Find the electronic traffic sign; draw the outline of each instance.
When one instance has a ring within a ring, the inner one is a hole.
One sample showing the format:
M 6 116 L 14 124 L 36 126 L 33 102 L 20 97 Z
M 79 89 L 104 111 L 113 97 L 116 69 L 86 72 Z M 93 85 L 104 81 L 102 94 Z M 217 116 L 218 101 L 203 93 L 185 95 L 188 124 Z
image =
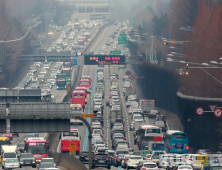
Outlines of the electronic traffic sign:
M 84 65 L 99 65 L 101 61 L 102 62 L 103 62 L 104 65 L 109 64 L 125 64 L 125 55 L 101 55 L 97 54 L 99 55 L 84 55 Z

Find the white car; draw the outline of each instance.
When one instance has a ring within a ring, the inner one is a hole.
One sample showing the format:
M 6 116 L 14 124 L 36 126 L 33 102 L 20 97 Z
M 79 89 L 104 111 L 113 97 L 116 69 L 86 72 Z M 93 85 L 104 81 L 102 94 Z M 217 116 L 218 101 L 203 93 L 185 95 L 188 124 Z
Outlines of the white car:
M 144 159 L 140 156 L 136 155 L 131 155 L 133 156 L 130 156 L 129 160 L 127 162 L 127 170 L 132 169 L 130 168 L 134 169 L 137 168 L 137 164 L 140 163 L 138 162 L 143 160 Z
M 141 114 L 133 114 L 132 122 L 133 121 L 138 122 L 142 122 L 143 120 L 143 116 L 142 118 Z
M 143 165 L 141 169 L 144 170 L 155 170 L 159 169 L 156 163 L 150 162 L 146 162 L 144 163 L 143 164 Z
M 16 158 L 9 158 L 5 160 L 4 164 L 4 168 L 5 170 L 9 170 L 17 168 L 21 167 L 20 166 L 19 160 Z
M 179 165 L 178 168 L 178 170 L 182 170 L 186 169 L 187 170 L 193 170 L 192 166 L 188 165 Z

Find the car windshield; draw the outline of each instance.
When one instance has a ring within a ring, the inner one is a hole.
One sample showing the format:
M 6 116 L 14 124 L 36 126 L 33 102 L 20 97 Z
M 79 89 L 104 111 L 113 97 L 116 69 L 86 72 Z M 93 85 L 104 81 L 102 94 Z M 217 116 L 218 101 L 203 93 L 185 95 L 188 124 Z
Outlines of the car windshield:
M 16 159 L 6 159 L 5 162 L 8 163 L 18 163 L 18 160 Z
M 43 159 L 42 158 L 41 163 L 45 162 L 54 163 L 54 159 Z
M 177 167 L 180 169 L 194 169 L 190 166 L 179 166 L 181 167 Z M 221 168 L 222 168 L 222 167 L 221 166 Z
M 16 158 L 17 157 L 16 153 L 4 153 L 4 158 Z
M 142 116 L 134 116 L 134 119 L 142 119 Z
M 132 156 L 132 157 L 129 158 L 131 159 L 135 159 L 136 160 L 143 159 L 140 157 L 136 157 Z
M 159 125 L 164 125 L 164 122 L 160 121 L 158 121 L 154 124 Z
M 54 163 L 40 163 L 39 167 L 42 168 L 50 168 L 54 167 Z
M 28 158 L 33 157 L 33 154 L 29 153 L 23 153 L 25 154 L 21 154 L 20 157 L 21 158 Z
M 144 167 L 149 168 L 154 168 L 158 166 L 155 164 L 144 164 Z

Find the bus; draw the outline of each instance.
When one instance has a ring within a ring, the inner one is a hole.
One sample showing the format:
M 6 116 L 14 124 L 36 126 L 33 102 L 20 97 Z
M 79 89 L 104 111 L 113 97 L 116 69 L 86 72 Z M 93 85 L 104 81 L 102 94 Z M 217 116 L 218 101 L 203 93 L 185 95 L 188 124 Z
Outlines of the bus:
M 66 78 L 69 83 L 71 80 L 71 71 L 70 67 L 68 68 L 69 67 L 65 68 L 62 68 L 61 74 L 62 72 L 62 74 L 66 74 Z
M 47 142 L 44 138 L 40 137 L 35 137 L 33 138 L 28 138 L 25 142 L 25 149 L 26 153 L 32 153 L 35 157 L 36 163 L 40 163 L 42 158 L 47 158 L 48 156 L 48 152 L 49 146 Z
M 189 148 L 188 141 L 188 135 L 185 133 L 181 131 L 177 130 L 169 130 L 166 132 L 165 139 L 165 148 L 167 148 L 167 152 L 170 153 L 178 153 L 182 154 L 184 153 L 188 153 Z
M 64 69 L 65 68 L 71 68 L 72 70 L 72 63 L 70 62 L 63 62 Z
M 90 76 L 83 75 L 81 78 L 82 79 L 87 79 L 91 82 L 89 83 L 92 83 L 92 80 Z
M 82 108 L 81 104 L 70 104 L 70 111 L 72 115 L 79 116 L 81 117 L 83 112 L 83 108 Z M 83 122 L 81 120 L 77 119 L 70 119 L 70 125 L 83 125 Z
M 67 79 L 66 78 L 66 74 L 57 74 L 56 77 L 57 90 L 65 90 L 66 88 Z
M 91 89 L 91 84 L 90 80 L 86 79 L 81 79 L 79 83 L 80 88 L 81 87 L 84 87 L 88 89 Z
M 71 95 L 72 100 L 72 104 L 82 104 L 80 105 L 84 108 L 82 109 L 85 109 L 85 91 L 73 91 Z
M 160 127 L 159 127 L 152 125 L 140 125 L 140 126 L 137 132 L 137 145 L 140 150 L 145 150 L 148 146 L 149 148 L 149 143 L 153 142 L 151 143 L 158 145 L 163 144 L 163 134 Z
M 85 97 L 85 104 L 87 104 L 87 94 L 90 94 L 90 91 L 86 90 L 88 89 L 84 87 L 76 87 L 74 91 L 84 91 Z
M 80 152 L 80 136 L 79 132 L 77 128 L 72 128 L 71 126 L 70 131 L 71 132 L 65 132 L 61 134 L 60 135 L 59 137 L 61 141 L 61 153 L 69 153 L 70 149 L 70 142 L 75 143 L 76 143 L 76 154 L 77 156 Z

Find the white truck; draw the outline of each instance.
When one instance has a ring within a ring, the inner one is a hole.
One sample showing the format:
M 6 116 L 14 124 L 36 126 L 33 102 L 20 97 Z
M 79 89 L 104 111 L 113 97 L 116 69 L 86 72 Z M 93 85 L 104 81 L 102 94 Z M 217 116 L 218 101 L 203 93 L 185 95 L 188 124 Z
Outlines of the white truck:
M 2 166 L 4 170 L 4 163 L 7 158 L 17 158 L 17 152 L 18 150 L 17 145 L 2 145 L 1 148 L 2 162 Z
M 119 66 L 117 65 L 111 65 L 110 68 L 110 76 L 116 76 L 117 80 L 118 78 L 118 70 Z
M 140 105 L 142 109 L 143 116 L 148 116 L 149 118 L 150 114 L 150 111 L 155 109 L 155 100 L 141 99 L 140 101 Z
M 112 81 L 111 83 L 111 87 L 115 87 L 114 86 L 118 88 L 118 81 Z

